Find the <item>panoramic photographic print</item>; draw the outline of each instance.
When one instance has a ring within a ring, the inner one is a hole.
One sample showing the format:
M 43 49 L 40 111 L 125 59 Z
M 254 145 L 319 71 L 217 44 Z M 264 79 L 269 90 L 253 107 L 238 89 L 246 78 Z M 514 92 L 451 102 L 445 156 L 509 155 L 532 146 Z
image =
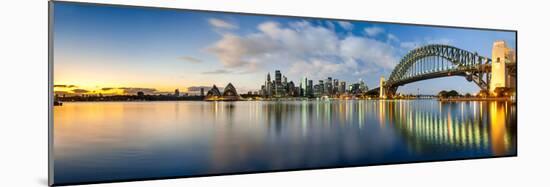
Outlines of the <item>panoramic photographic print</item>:
M 282 171 L 482 158 L 517 156 L 517 88 L 516 31 L 407 24 L 205 11 L 64 2 L 50 2 L 50 64 L 51 68 L 50 171 L 51 184 L 60 185 Z

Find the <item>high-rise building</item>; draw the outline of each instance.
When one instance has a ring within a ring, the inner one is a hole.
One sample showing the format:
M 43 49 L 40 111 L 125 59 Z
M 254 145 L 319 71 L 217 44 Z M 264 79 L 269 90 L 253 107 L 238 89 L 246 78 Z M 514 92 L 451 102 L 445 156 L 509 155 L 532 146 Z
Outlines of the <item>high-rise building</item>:
M 325 88 L 324 81 L 323 80 L 319 80 L 319 91 L 320 95 L 326 94 L 325 93 Z
M 359 85 L 359 89 L 361 93 L 363 93 L 367 92 L 368 88 L 362 79 L 360 79 Z
M 313 87 L 313 91 L 314 89 L 313 93 L 314 97 L 319 97 L 320 95 L 320 93 L 319 84 L 315 84 Z
M 282 76 L 282 75 L 280 71 L 281 70 L 276 70 L 275 73 L 275 84 L 281 84 Z
M 332 81 L 332 77 L 328 77 L 325 84 L 325 90 L 327 95 L 332 95 L 333 88 Z
M 332 93 L 335 94 L 340 94 L 338 93 L 339 91 L 339 83 L 338 79 L 334 79 L 333 82 L 333 89 Z
M 265 96 L 267 97 L 271 97 L 273 92 L 273 88 L 271 78 L 270 73 L 268 73 L 266 79 L 266 81 L 264 85 L 265 85 Z
M 174 94 L 174 96 L 179 97 L 180 95 L 179 89 L 175 89 Z
M 341 81 L 339 84 L 339 91 L 337 91 L 341 94 L 347 93 L 346 92 L 346 83 L 345 81 Z
M 290 81 L 287 86 L 288 88 L 288 95 L 291 96 L 295 96 L 295 89 L 294 91 L 295 86 L 293 81 Z
M 308 80 L 307 87 L 307 88 L 306 92 L 308 97 L 312 97 L 313 95 L 313 80 Z
M 301 81 L 301 85 L 300 86 L 302 90 L 301 91 L 301 95 L 302 97 L 306 97 L 308 92 L 307 88 L 308 89 L 307 83 L 308 81 L 306 77 L 304 76 Z

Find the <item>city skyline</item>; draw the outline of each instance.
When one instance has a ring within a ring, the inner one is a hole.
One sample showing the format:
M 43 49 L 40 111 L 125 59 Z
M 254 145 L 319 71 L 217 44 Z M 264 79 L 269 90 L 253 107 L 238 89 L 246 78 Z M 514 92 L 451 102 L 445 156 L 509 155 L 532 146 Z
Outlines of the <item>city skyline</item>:
M 516 45 L 514 32 L 479 30 L 350 21 L 342 21 L 308 18 L 299 18 L 173 10 L 163 11 L 152 9 L 85 6 L 67 3 L 61 3 L 56 6 L 54 26 L 54 82 L 56 91 L 71 93 L 131 94 L 141 91 L 164 94 L 173 93 L 176 88 L 185 93 L 189 87 L 210 87 L 215 84 L 221 86 L 232 82 L 240 94 L 258 90 L 264 82 L 266 73 L 281 70 L 295 83 L 305 76 L 309 79 L 318 80 L 334 77 L 349 83 L 363 80 L 369 88 L 377 87 L 380 76 L 388 77 L 401 58 L 412 48 L 433 43 L 448 44 L 490 57 L 492 42 L 496 40 L 505 40 L 511 47 Z M 398 90 L 404 93 L 417 93 L 417 88 L 422 88 L 421 94 L 434 94 L 440 90 L 455 89 L 465 93 L 474 93 L 479 89 L 475 84 L 467 82 L 461 77 L 451 77 L 425 81 L 404 86 Z

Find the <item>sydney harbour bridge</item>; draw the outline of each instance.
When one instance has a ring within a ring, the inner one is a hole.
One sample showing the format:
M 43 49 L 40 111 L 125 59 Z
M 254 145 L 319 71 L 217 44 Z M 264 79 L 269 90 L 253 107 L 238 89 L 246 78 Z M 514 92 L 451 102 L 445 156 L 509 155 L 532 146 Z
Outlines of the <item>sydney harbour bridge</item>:
M 479 86 L 480 90 L 487 91 L 491 90 L 491 79 L 505 79 L 509 76 L 516 78 L 516 69 L 515 52 L 512 60 L 508 58 L 508 49 L 502 41 L 496 41 L 493 47 L 493 58 L 497 58 L 502 63 L 505 74 L 498 77 L 492 76 L 493 66 L 493 59 L 482 56 L 476 53 L 448 45 L 434 44 L 424 46 L 414 49 L 409 52 L 400 60 L 399 64 L 395 67 L 387 80 L 382 77 L 380 81 L 380 86 L 368 91 L 370 94 L 379 93 L 382 98 L 390 98 L 396 95 L 398 87 L 411 83 L 431 79 L 453 76 L 463 76 L 467 81 L 472 82 Z M 499 56 L 497 48 L 495 55 L 495 47 L 501 47 L 500 44 L 505 48 L 504 53 Z

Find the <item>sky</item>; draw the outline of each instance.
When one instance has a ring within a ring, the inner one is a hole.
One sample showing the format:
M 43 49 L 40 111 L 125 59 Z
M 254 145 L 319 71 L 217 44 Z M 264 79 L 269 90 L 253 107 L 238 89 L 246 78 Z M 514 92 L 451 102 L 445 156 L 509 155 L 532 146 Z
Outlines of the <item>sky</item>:
M 231 82 L 239 93 L 259 90 L 268 72 L 274 78 L 274 71 L 278 70 L 296 84 L 304 76 L 315 81 L 329 77 L 353 83 L 363 79 L 369 88 L 377 87 L 381 76 L 388 77 L 401 58 L 410 50 L 427 44 L 446 44 L 477 53 L 490 58 L 492 45 L 495 40 L 503 40 L 512 48 L 516 45 L 515 32 L 452 28 L 352 21 L 211 12 L 130 7 L 120 7 L 54 2 L 53 40 L 54 50 L 54 88 L 58 93 L 77 94 L 101 93 L 106 94 L 135 94 L 138 90 L 148 94 L 163 93 L 173 93 L 175 89 L 185 92 L 194 87 L 215 85 L 222 87 Z M 400 87 L 398 92 L 409 93 L 434 94 L 442 90 L 455 89 L 462 93 L 473 93 L 479 90 L 475 83 L 466 81 L 464 77 L 448 77 L 417 82 Z

